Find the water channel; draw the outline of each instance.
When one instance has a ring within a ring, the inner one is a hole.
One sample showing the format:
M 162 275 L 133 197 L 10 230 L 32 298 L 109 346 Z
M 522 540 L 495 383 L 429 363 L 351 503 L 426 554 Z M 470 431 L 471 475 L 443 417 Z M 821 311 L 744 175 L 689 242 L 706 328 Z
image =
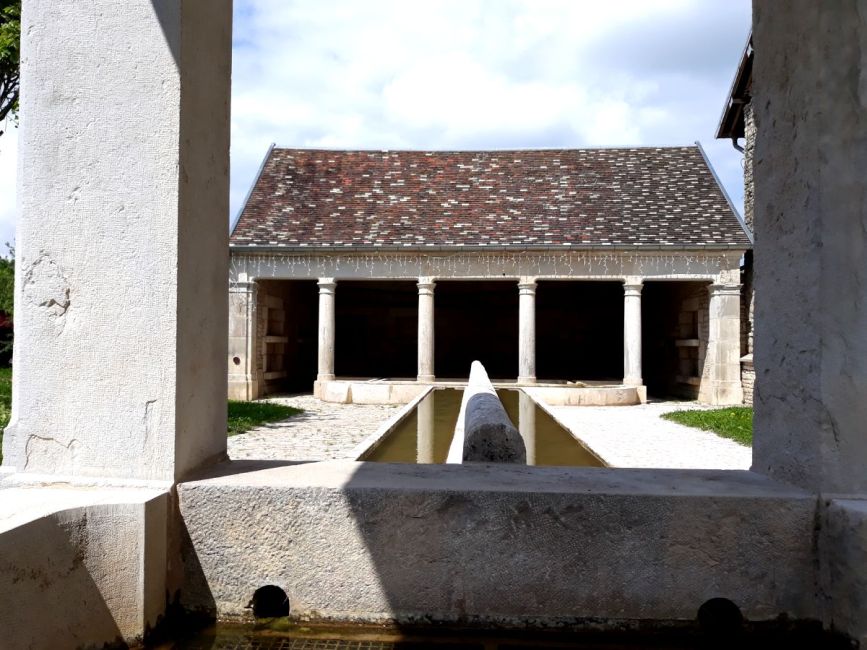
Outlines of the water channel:
M 415 408 L 384 437 L 358 459 L 366 461 L 404 463 L 445 463 L 459 413 L 463 390 L 446 388 L 432 391 Z M 524 392 L 517 389 L 502 389 L 497 392 L 511 420 L 520 431 L 527 447 L 528 464 L 542 466 L 565 466 L 604 467 L 604 463 Z

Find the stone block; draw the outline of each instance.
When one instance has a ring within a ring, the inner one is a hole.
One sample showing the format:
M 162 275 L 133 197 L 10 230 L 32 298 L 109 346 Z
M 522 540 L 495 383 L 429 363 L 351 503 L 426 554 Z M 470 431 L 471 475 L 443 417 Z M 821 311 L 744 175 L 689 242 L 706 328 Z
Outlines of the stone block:
M 703 602 L 716 597 L 730 598 L 750 621 L 767 621 L 783 614 L 795 619 L 816 619 L 814 553 L 816 497 L 749 472 L 552 468 L 505 465 L 399 465 L 334 461 L 281 467 L 236 461 L 195 481 L 178 485 L 180 509 L 190 536 L 186 556 L 199 559 L 181 596 L 186 608 L 209 607 L 221 618 L 237 619 L 249 616 L 246 606 L 256 588 L 270 583 L 283 587 L 290 597 L 292 616 L 323 621 L 545 625 L 592 623 L 602 629 L 633 621 L 692 621 Z

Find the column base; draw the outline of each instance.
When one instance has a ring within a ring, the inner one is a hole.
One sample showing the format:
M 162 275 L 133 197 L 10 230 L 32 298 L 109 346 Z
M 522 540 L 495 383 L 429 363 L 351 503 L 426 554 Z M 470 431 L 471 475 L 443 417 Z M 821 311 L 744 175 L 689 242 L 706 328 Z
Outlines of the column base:
M 256 380 L 243 378 L 237 379 L 230 377 L 228 381 L 228 397 L 230 400 L 245 401 L 252 401 L 258 399 L 260 395 L 259 388 L 259 384 Z
M 518 384 L 536 384 L 537 380 L 535 376 L 520 376 L 516 379 Z
M 422 383 L 434 383 L 435 379 L 435 375 L 418 375 L 417 378 L 417 382 Z
M 639 377 L 627 377 L 623 379 L 623 385 L 630 386 L 643 386 L 643 378 Z

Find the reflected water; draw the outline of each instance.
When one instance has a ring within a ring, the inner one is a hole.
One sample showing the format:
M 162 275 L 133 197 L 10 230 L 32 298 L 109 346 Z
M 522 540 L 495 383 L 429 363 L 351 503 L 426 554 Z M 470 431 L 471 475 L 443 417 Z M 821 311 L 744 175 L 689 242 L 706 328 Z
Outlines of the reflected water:
M 459 413 L 464 390 L 446 388 L 433 391 L 373 449 L 364 455 L 360 460 L 379 462 L 437 464 L 445 463 Z M 510 418 L 520 431 L 526 445 L 528 465 L 558 466 L 604 467 L 604 463 L 542 409 L 523 391 L 515 389 L 502 389 L 497 392 Z

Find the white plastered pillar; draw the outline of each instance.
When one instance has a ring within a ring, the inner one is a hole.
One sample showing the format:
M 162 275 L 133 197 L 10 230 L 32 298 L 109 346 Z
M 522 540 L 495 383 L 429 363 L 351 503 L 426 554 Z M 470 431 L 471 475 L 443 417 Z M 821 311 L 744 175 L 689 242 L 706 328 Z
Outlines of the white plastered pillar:
M 229 294 L 229 320 L 228 387 L 230 399 L 246 401 L 258 399 L 260 386 L 257 363 L 258 353 L 257 319 L 258 299 L 258 285 L 254 280 L 230 283 Z
M 519 294 L 519 370 L 518 383 L 531 384 L 536 383 L 536 322 L 535 303 L 537 283 L 535 278 L 523 277 L 518 282 Z
M 518 428 L 525 444 L 527 465 L 536 465 L 536 452 L 537 448 L 536 439 L 536 405 L 533 399 L 523 391 L 519 391 L 519 401 Z
M 418 290 L 418 339 L 417 362 L 418 368 L 417 381 L 431 383 L 435 378 L 434 364 L 435 344 L 435 310 L 434 295 L 435 283 L 432 278 L 420 278 L 417 284 Z
M 642 367 L 642 323 L 641 300 L 643 285 L 643 278 L 631 277 L 624 281 L 624 343 L 623 347 L 624 369 L 624 384 L 630 386 L 643 386 Z
M 318 339 L 318 367 L 317 382 L 320 383 L 334 380 L 335 330 L 335 301 L 336 281 L 332 278 L 322 278 L 318 280 L 319 294 Z
M 230 0 L 165 2 L 92 0 L 87 3 L 27 0 L 22 18 L 21 107 L 19 178 L 20 219 L 17 226 L 13 414 L 4 439 L 4 464 L 21 471 L 55 475 L 173 481 L 225 456 L 226 448 L 229 133 L 232 4 Z
M 710 295 L 708 320 L 709 333 L 702 380 L 698 398 L 700 402 L 715 405 L 738 405 L 743 403 L 743 392 L 741 379 L 740 348 L 740 302 L 741 288 L 739 284 L 711 284 L 708 289 Z

